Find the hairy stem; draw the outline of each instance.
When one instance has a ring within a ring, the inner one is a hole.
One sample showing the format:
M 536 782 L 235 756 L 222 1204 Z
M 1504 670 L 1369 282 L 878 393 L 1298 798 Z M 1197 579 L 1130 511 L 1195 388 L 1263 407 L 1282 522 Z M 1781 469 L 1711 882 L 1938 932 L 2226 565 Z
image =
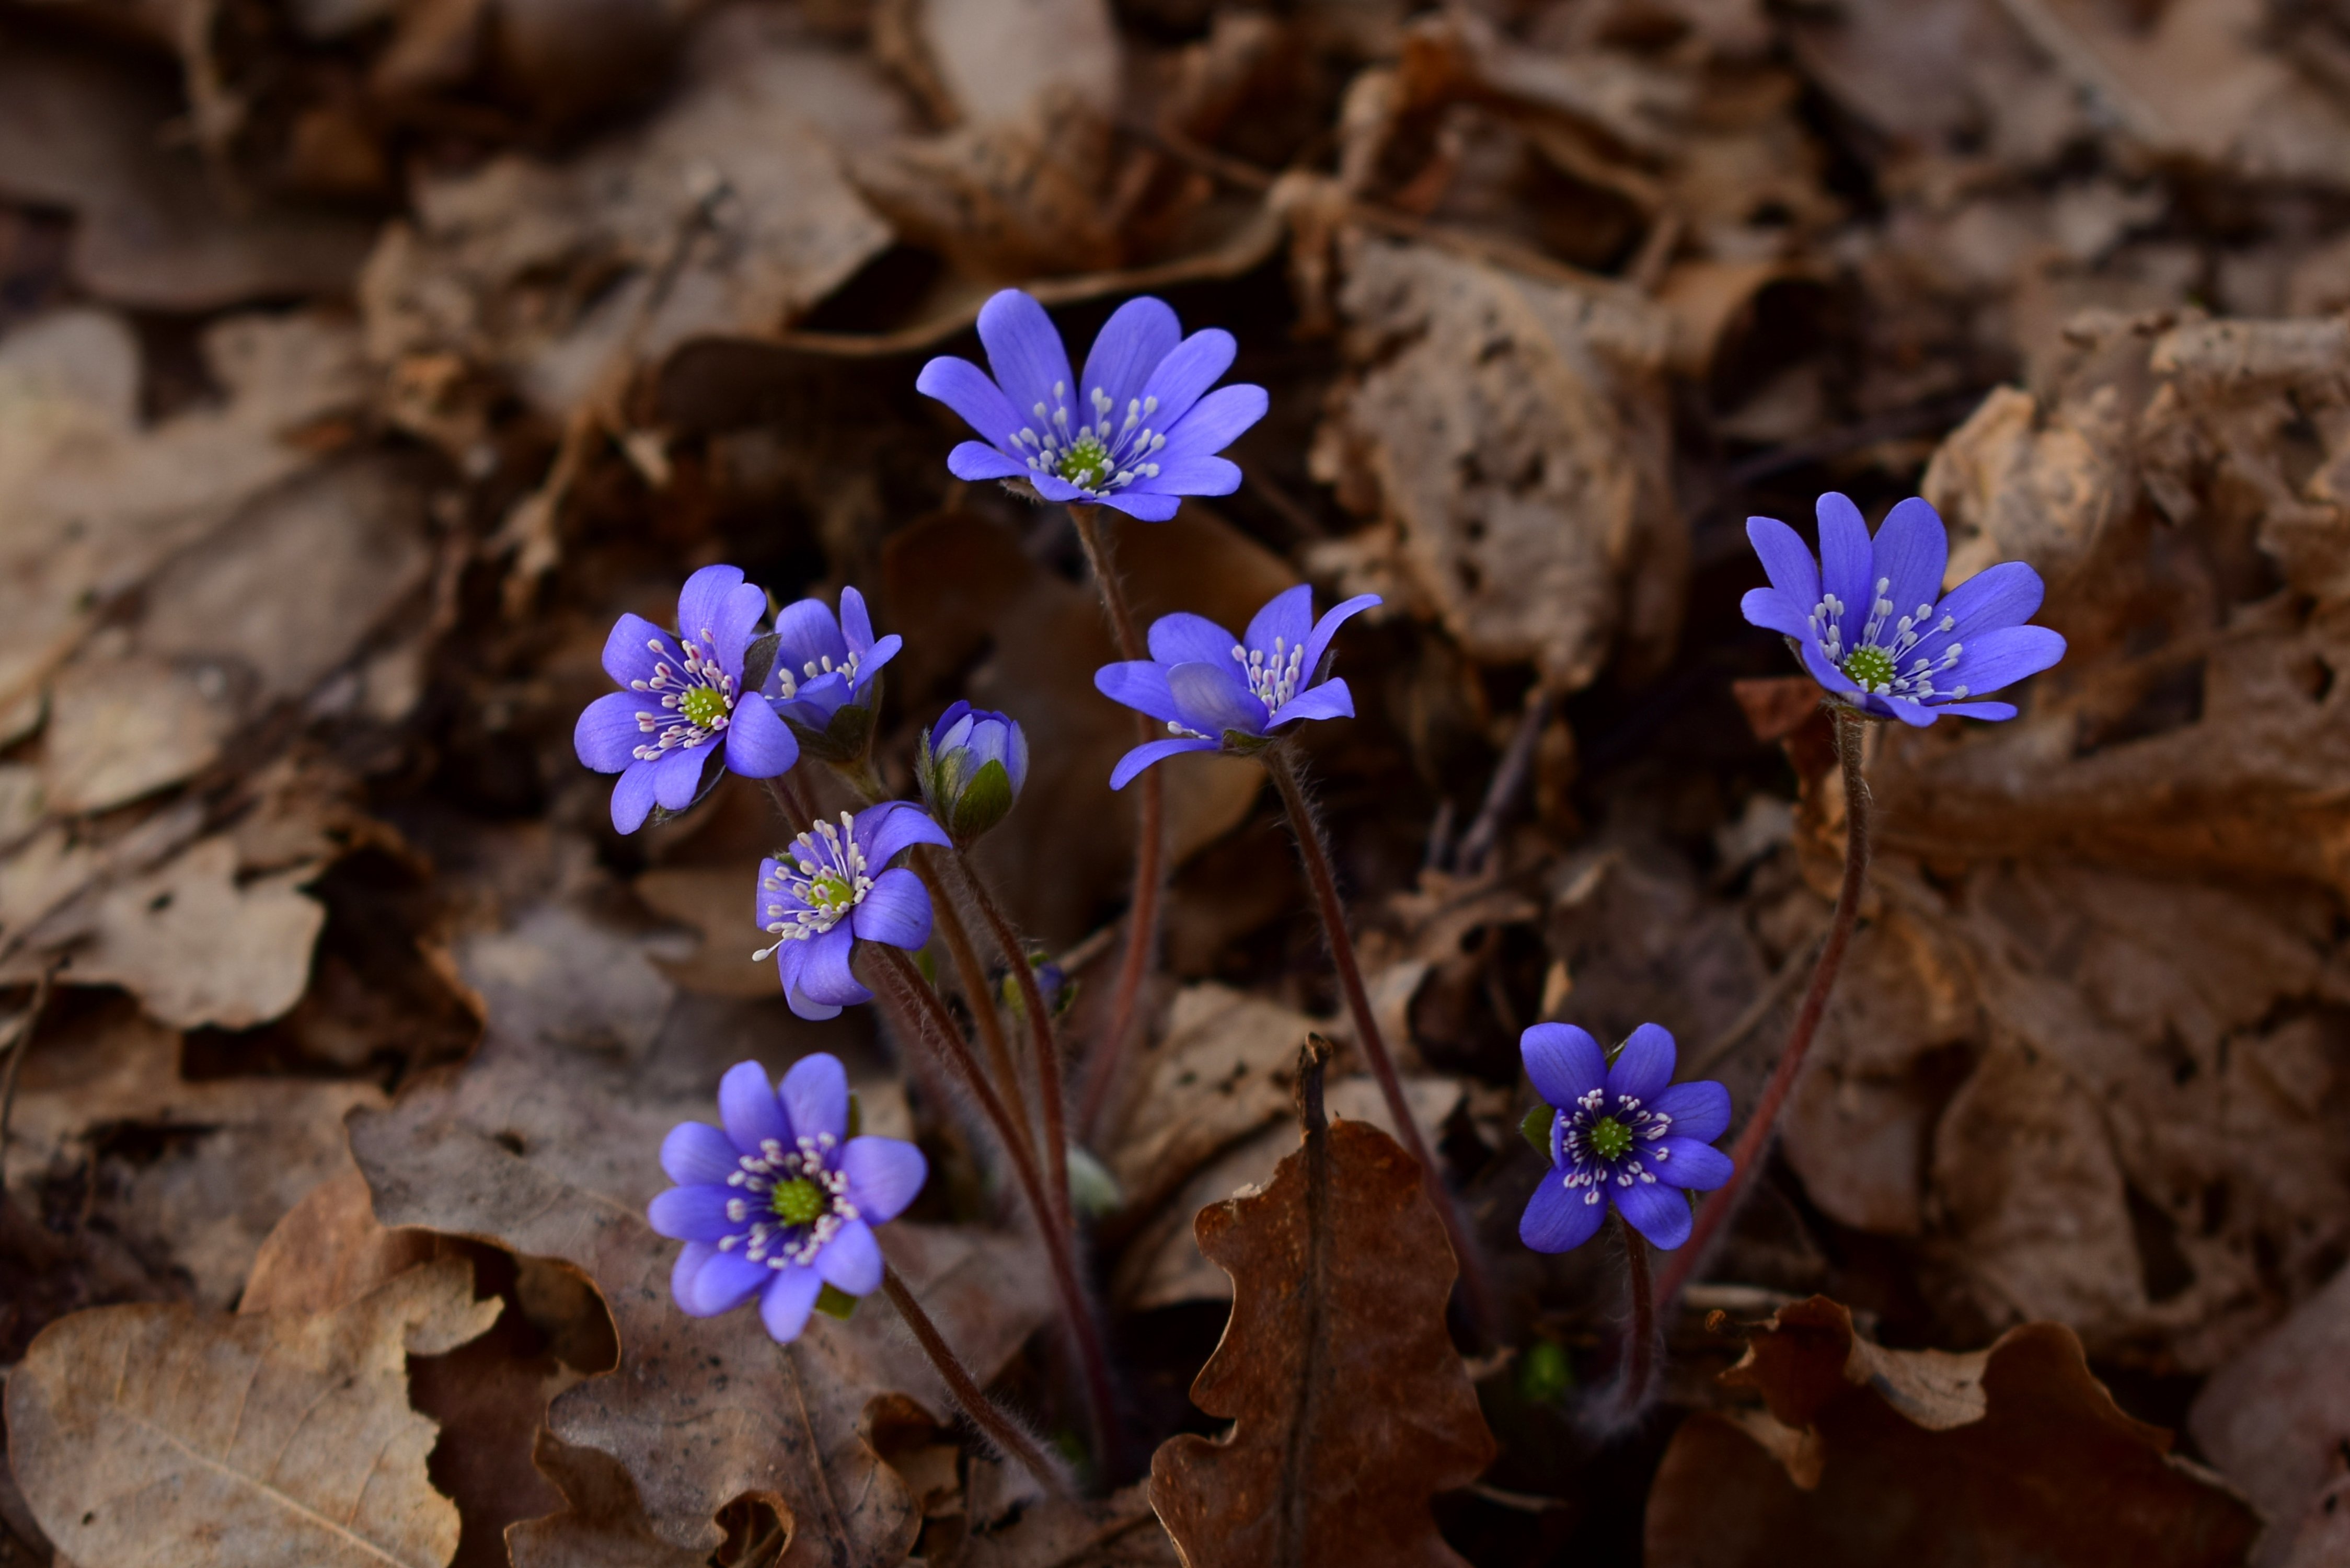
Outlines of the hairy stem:
M 1618 1213 L 1615 1220 L 1626 1251 L 1632 1314 L 1625 1345 L 1618 1407 L 1627 1417 L 1636 1415 L 1645 1404 L 1654 1373 L 1657 1335 L 1656 1306 L 1647 1242 Z
M 1052 1015 L 1017 932 L 967 854 L 958 849 L 955 857 L 963 880 L 1013 975 L 1019 992 L 1035 1054 L 1051 1190 L 1060 1207 L 1062 1223 L 1073 1226 L 1067 1160 L 1067 1137 L 1063 1093 L 1063 1068 Z
M 1002 1142 L 1045 1247 L 1065 1316 L 1076 1346 L 1091 1419 L 1106 1472 L 1118 1469 L 1118 1435 L 1108 1365 L 1096 1321 L 1081 1284 L 1070 1231 L 1058 1222 L 1039 1174 L 1032 1148 L 1020 1135 L 1010 1111 L 988 1082 L 943 1004 L 903 951 L 882 944 L 859 944 L 883 961 L 883 974 L 901 1001 L 917 1015 L 942 1063 L 977 1102 Z
M 1000 1451 L 1020 1462 L 1053 1496 L 1067 1495 L 1058 1468 L 1051 1463 L 1039 1445 L 991 1402 L 896 1271 L 884 1265 L 883 1288 L 949 1388 L 959 1407 Z
M 1707 1197 L 1697 1211 L 1689 1241 L 1673 1254 L 1659 1280 L 1659 1299 L 1669 1305 L 1690 1279 L 1753 1181 L 1818 1027 L 1854 930 L 1865 888 L 1870 852 L 1870 798 L 1863 763 L 1867 721 L 1853 710 L 1839 704 L 1834 708 L 1836 748 L 1842 766 L 1847 830 L 1844 873 L 1835 913 L 1785 1047 L 1731 1153 L 1734 1169 L 1728 1183 Z
M 1139 791 L 1137 852 L 1127 940 L 1112 995 L 1107 1029 L 1088 1064 L 1078 1124 L 1087 1129 L 1094 1126 L 1116 1081 L 1137 1020 L 1140 997 L 1155 952 L 1164 868 L 1164 794 L 1159 769 L 1146 769 L 1135 784 Z M 1113 628 L 1122 659 L 1142 660 L 1149 655 L 1128 601 L 1096 506 L 1076 504 L 1068 507 Z M 1146 743 L 1159 737 L 1156 724 L 1145 714 L 1135 715 L 1139 742 Z
M 910 859 L 930 893 L 935 917 L 935 928 L 956 971 L 958 987 L 963 992 L 1003 1096 L 1014 1104 L 1024 1104 L 1020 1078 L 985 971 L 941 867 L 935 846 L 917 846 Z M 1021 1119 L 1024 1140 L 1034 1147 L 1034 1135 L 1024 1116 Z
M 795 836 L 812 826 L 814 809 L 788 774 L 761 780 L 769 797 L 791 835 Z
M 1419 1162 L 1424 1186 L 1441 1221 L 1458 1262 L 1465 1303 L 1478 1333 L 1490 1335 L 1500 1330 L 1481 1254 L 1472 1248 L 1462 1220 L 1411 1115 L 1402 1086 L 1371 1009 L 1319 826 L 1301 785 L 1297 767 L 1285 746 L 1276 744 L 1262 757 L 1277 787 L 1295 838 L 1305 875 L 1315 900 L 1343 995 L 1354 1023 L 1357 1040 L 1378 1084 L 1405 1149 Z

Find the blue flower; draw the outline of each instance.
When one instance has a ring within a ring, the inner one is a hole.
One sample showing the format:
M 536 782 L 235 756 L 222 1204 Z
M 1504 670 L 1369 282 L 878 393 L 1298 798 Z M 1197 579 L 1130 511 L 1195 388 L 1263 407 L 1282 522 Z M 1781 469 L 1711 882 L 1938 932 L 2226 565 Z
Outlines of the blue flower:
M 1727 1130 L 1731 1115 L 1729 1092 L 1716 1081 L 1671 1084 L 1677 1049 L 1671 1033 L 1655 1023 L 1643 1023 L 1627 1038 L 1612 1065 L 1591 1034 L 1576 1026 L 1541 1023 L 1522 1033 L 1522 1057 L 1535 1091 L 1554 1109 L 1549 1134 L 1550 1168 L 1530 1199 L 1520 1223 L 1521 1240 L 1535 1251 L 1562 1253 L 1596 1234 L 1610 1203 L 1640 1235 L 1659 1248 L 1675 1249 L 1689 1238 L 1693 1221 L 1685 1190 L 1711 1190 L 1728 1182 L 1734 1169 L 1731 1159 L 1710 1145 Z
M 1741 606 L 1749 622 L 1784 634 L 1814 678 L 1835 699 L 1852 707 L 1923 727 L 1944 714 L 2006 721 L 2018 711 L 2010 702 L 1970 701 L 2053 666 L 2066 649 L 2061 634 L 2024 623 L 2043 602 L 2043 581 L 2029 565 L 2007 562 L 1990 567 L 1943 597 L 1939 590 L 1948 556 L 1945 526 L 1929 504 L 1914 497 L 1895 506 L 1872 541 L 1858 509 L 1842 493 L 1827 493 L 1816 503 L 1821 548 L 1818 565 L 1795 531 L 1773 518 L 1750 517 L 1747 531 L 1773 586 L 1747 592 Z
M 967 701 L 954 702 L 932 727 L 919 736 L 915 774 L 926 805 L 960 844 L 971 842 L 1000 822 L 1016 802 L 1028 771 L 1028 743 L 1018 723 L 1001 712 L 974 710 Z
M 1231 334 L 1212 327 L 1183 338 L 1176 314 L 1161 300 L 1141 296 L 1126 302 L 1105 324 L 1091 348 L 1081 378 L 1073 378 L 1060 337 L 1040 304 L 1019 289 L 1005 289 L 987 301 L 976 322 L 994 378 L 958 357 L 933 358 L 918 376 L 917 389 L 949 405 L 985 440 L 960 443 L 948 457 L 951 472 L 962 480 L 1025 479 L 1046 501 L 1106 504 L 1149 522 L 1172 518 L 1184 494 L 1223 495 L 1239 488 L 1240 469 L 1216 454 L 1264 415 L 1269 402 L 1263 388 L 1242 384 L 1209 390 L 1232 363 L 1237 348 Z
M 1297 721 L 1354 716 L 1351 695 L 1344 680 L 1322 680 L 1325 653 L 1338 626 L 1355 615 L 1382 602 L 1378 595 L 1358 595 L 1313 620 L 1310 587 L 1302 585 L 1278 595 L 1257 613 L 1242 640 L 1197 614 L 1180 613 L 1159 618 L 1149 630 L 1151 660 L 1122 661 L 1103 667 L 1096 675 L 1097 689 L 1118 702 L 1165 722 L 1172 738 L 1146 743 L 1126 753 L 1114 769 L 1110 785 L 1118 790 L 1155 762 L 1184 751 L 1260 750 L 1276 728 Z
M 915 1145 L 891 1137 L 848 1136 L 851 1109 L 846 1074 L 837 1057 L 817 1053 L 795 1062 L 776 1091 L 756 1062 L 739 1063 L 723 1076 L 717 1097 L 723 1130 L 700 1122 L 682 1122 L 664 1139 L 660 1160 L 675 1187 L 657 1196 L 648 1216 L 657 1233 L 686 1242 L 672 1271 L 671 1293 L 681 1310 L 698 1317 L 723 1314 L 758 1295 L 763 1324 L 775 1341 L 786 1344 L 799 1336 L 826 1284 L 852 1296 L 868 1295 L 882 1282 L 883 1261 L 872 1227 L 894 1219 L 910 1204 L 927 1178 L 926 1159 Z
M 831 762 L 849 762 L 864 757 L 871 735 L 878 674 L 902 646 L 896 633 L 876 639 L 862 596 L 853 587 L 841 589 L 838 617 L 818 598 L 805 598 L 786 607 L 776 615 L 776 653 L 764 689 L 779 713 L 812 753 Z
M 933 919 L 928 893 L 919 877 L 905 868 L 889 868 L 889 862 L 917 844 L 949 846 L 948 836 L 920 808 L 906 802 L 885 802 L 838 821 L 820 820 L 787 849 L 788 859 L 763 859 L 754 916 L 763 929 L 776 940 L 754 957 L 775 956 L 788 1003 L 795 1014 L 816 1021 L 836 1017 L 843 1006 L 871 1002 L 872 993 L 856 980 L 852 969 L 854 943 L 858 940 L 917 950 L 928 942 Z
M 723 736 L 725 766 L 742 775 L 761 778 L 779 775 L 795 765 L 800 749 L 793 735 L 764 701 L 743 701 L 743 655 L 766 606 L 765 595 L 733 566 L 712 566 L 694 573 L 681 591 L 675 636 L 630 613 L 619 618 L 602 653 L 605 670 L 629 690 L 598 698 L 581 712 L 575 728 L 575 751 L 583 764 L 598 772 L 621 774 L 611 798 L 611 820 L 621 834 L 635 832 L 656 803 L 672 812 L 691 805 L 714 742 Z

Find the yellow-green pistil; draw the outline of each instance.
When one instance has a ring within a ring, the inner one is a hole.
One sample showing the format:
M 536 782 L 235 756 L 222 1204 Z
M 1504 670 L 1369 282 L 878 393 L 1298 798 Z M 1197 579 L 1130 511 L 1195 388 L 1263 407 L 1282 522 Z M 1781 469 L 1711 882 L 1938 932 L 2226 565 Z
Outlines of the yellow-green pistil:
M 810 878 L 805 897 L 809 905 L 828 914 L 837 915 L 852 907 L 856 901 L 856 889 L 850 879 L 837 870 L 825 870 Z
M 1854 650 L 1844 661 L 1843 670 L 1864 691 L 1875 692 L 1889 685 L 1897 672 L 1894 658 L 1887 650 L 1875 646 L 1863 646 Z
M 697 686 L 687 690 L 679 699 L 679 710 L 687 720 L 701 729 L 709 730 L 726 716 L 730 706 L 724 695 L 713 687 Z
M 1112 470 L 1108 451 L 1097 435 L 1088 432 L 1078 436 L 1060 457 L 1057 466 L 1058 476 L 1069 483 L 1088 489 L 1096 489 L 1111 475 Z
M 810 1224 L 829 1209 L 830 1199 L 813 1180 L 796 1178 L 777 1183 L 771 1191 L 770 1201 L 774 1212 L 787 1225 L 801 1226 Z
M 1630 1129 L 1613 1117 L 1601 1117 L 1591 1125 L 1586 1135 L 1590 1147 L 1601 1158 L 1611 1161 L 1619 1158 L 1629 1149 L 1634 1140 L 1634 1135 Z

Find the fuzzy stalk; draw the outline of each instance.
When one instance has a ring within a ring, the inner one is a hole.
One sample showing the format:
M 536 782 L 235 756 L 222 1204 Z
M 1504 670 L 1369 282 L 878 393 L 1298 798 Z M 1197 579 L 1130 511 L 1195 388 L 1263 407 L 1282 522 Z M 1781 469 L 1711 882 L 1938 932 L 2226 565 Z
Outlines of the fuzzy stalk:
M 1003 1096 L 1014 1104 L 1024 1104 L 1021 1082 L 985 970 L 943 873 L 935 846 L 917 846 L 910 859 L 930 894 L 934 913 L 934 925 L 956 973 L 958 987 L 965 997 Z M 1024 1139 L 1033 1147 L 1034 1134 L 1024 1116 L 1021 1118 Z
M 882 961 L 882 974 L 902 1004 L 916 1014 L 940 1059 L 978 1105 L 1003 1144 L 1044 1243 L 1065 1316 L 1076 1348 L 1088 1408 L 1105 1472 L 1117 1472 L 1118 1439 L 1112 1384 L 1099 1329 L 1080 1281 L 1071 1231 L 1057 1221 L 1029 1143 L 1019 1135 L 1016 1122 L 979 1066 L 944 1005 L 904 952 L 883 944 L 859 944 Z
M 1846 800 L 1846 836 L 1844 873 L 1834 916 L 1783 1052 L 1730 1154 L 1734 1168 L 1728 1183 L 1707 1196 L 1695 1215 L 1690 1236 L 1668 1262 L 1659 1282 L 1659 1298 L 1669 1306 L 1689 1282 L 1748 1191 L 1767 1154 L 1773 1136 L 1821 1022 L 1856 923 L 1870 857 L 1870 798 L 1864 762 L 1867 721 L 1853 709 L 1840 704 L 1833 708 L 1836 750 L 1841 763 Z
M 1457 1207 L 1412 1116 L 1398 1075 L 1368 1000 L 1319 824 L 1306 797 L 1288 746 L 1276 743 L 1260 756 L 1276 785 L 1295 839 L 1305 874 L 1315 901 L 1343 996 L 1354 1023 L 1357 1041 L 1380 1088 L 1404 1147 L 1419 1163 L 1425 1188 L 1455 1253 L 1466 1306 L 1478 1334 L 1491 1335 L 1499 1332 L 1500 1324 L 1481 1253 L 1474 1250 Z
M 1138 838 L 1127 940 L 1111 998 L 1108 1027 L 1088 1064 L 1079 1124 L 1089 1128 L 1095 1124 L 1116 1081 L 1136 1024 L 1141 993 L 1155 951 L 1164 875 L 1164 793 L 1160 771 L 1147 768 L 1139 779 Z M 1101 530 L 1097 506 L 1074 504 L 1068 509 L 1113 628 L 1121 658 L 1130 661 L 1148 659 L 1148 651 L 1118 576 L 1107 537 Z M 1149 716 L 1137 712 L 1134 718 L 1139 741 L 1146 743 L 1159 735 Z
M 950 1390 L 959 1408 L 1000 1451 L 1020 1462 L 1052 1496 L 1068 1495 L 1059 1468 L 1051 1463 L 1036 1441 L 988 1399 L 972 1375 L 961 1362 L 938 1328 L 895 1270 L 885 1265 L 882 1287 Z
M 1058 1202 L 1063 1225 L 1074 1225 L 1068 1175 L 1066 1124 L 1064 1099 L 1062 1062 L 1052 1016 L 1018 934 L 967 853 L 958 848 L 955 860 L 974 903 L 1010 970 L 1018 989 L 1034 1050 L 1051 1192 Z
M 1637 1416 L 1646 1402 L 1655 1370 L 1657 1340 L 1657 1313 L 1651 1270 L 1646 1241 L 1617 1214 L 1615 1222 L 1625 1248 L 1631 1311 L 1625 1345 L 1618 1403 L 1620 1412 L 1627 1417 Z

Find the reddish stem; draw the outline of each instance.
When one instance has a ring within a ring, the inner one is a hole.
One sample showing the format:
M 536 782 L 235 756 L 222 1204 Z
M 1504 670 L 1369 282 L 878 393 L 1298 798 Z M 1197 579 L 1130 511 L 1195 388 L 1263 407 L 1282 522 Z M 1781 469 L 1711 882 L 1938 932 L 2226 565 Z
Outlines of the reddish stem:
M 1626 1417 L 1637 1415 L 1646 1401 L 1655 1366 L 1657 1323 L 1654 1291 L 1646 1241 L 1618 1213 L 1616 1222 L 1625 1247 L 1632 1311 L 1625 1350 L 1619 1407 Z
M 883 1288 L 949 1388 L 959 1407 L 1000 1450 L 1024 1466 L 1052 1496 L 1067 1495 L 1061 1475 L 1032 1437 L 1018 1427 L 989 1400 L 896 1271 L 884 1265 Z
M 1051 1012 L 1020 938 L 968 856 L 958 849 L 955 860 L 974 903 L 1010 969 L 1018 989 L 1035 1051 L 1051 1189 L 1059 1204 L 1063 1224 L 1074 1225 L 1069 1186 L 1062 1063 Z

